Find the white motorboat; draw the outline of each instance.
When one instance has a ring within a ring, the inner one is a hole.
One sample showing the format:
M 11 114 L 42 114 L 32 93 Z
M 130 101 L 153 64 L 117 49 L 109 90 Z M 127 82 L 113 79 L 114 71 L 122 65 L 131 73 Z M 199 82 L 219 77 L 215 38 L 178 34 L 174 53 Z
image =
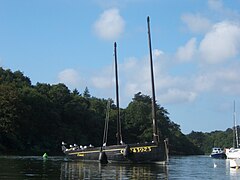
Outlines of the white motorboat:
M 240 159 L 240 148 L 229 148 L 231 149 L 226 149 L 226 155 L 228 159 Z
M 213 149 L 212 147 L 212 154 L 211 152 L 210 157 L 218 159 L 226 159 L 226 155 L 223 149 L 218 147 L 214 147 Z

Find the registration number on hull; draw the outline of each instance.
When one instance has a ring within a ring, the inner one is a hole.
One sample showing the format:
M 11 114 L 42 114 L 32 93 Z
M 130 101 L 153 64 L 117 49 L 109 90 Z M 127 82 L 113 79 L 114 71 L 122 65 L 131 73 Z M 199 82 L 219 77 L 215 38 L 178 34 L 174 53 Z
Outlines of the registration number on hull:
M 150 146 L 145 146 L 143 147 L 134 147 L 130 148 L 130 151 L 134 153 L 150 152 L 152 151 L 152 147 Z M 123 148 L 121 151 L 122 155 L 124 151 L 124 150 Z

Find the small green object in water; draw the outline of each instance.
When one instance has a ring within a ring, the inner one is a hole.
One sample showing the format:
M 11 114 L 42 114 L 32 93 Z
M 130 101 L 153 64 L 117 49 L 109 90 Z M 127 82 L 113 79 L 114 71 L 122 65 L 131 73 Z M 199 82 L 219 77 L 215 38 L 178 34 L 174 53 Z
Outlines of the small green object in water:
M 47 153 L 44 153 L 43 156 L 44 159 L 48 158 L 48 157 Z

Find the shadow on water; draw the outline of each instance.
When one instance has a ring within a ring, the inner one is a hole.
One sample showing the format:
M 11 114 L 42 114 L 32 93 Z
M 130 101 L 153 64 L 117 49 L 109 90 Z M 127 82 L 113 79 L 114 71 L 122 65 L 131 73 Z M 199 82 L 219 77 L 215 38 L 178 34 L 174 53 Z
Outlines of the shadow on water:
M 57 176 L 59 179 L 60 169 L 60 164 L 63 160 L 63 158 L 59 157 L 60 158 L 56 157 L 47 159 L 44 160 L 41 156 L 0 156 L 0 179 L 56 179 Z
M 154 164 L 112 164 L 110 163 L 106 165 L 101 165 L 100 163 L 86 162 L 88 163 L 80 162 L 73 162 L 70 161 L 66 162 L 62 162 L 61 165 L 61 179 L 120 179 L 118 180 L 127 179 L 168 179 L 168 175 L 167 166 Z

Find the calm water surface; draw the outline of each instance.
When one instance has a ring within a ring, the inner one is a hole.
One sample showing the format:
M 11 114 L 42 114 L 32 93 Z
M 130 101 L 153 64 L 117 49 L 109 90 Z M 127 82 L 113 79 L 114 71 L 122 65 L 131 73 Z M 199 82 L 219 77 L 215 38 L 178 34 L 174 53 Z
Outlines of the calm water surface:
M 207 156 L 178 156 L 170 157 L 168 165 L 146 164 L 133 165 L 129 164 L 112 164 L 102 165 L 98 163 L 86 163 L 67 160 L 63 157 L 50 157 L 46 160 L 43 160 L 42 157 L 34 156 L 0 156 L 0 179 L 65 179 L 69 180 L 78 179 L 103 179 L 107 180 L 114 179 L 176 179 L 215 179 L 226 179 L 235 180 L 240 179 L 240 169 L 230 169 L 228 160 L 220 160 L 212 159 Z

